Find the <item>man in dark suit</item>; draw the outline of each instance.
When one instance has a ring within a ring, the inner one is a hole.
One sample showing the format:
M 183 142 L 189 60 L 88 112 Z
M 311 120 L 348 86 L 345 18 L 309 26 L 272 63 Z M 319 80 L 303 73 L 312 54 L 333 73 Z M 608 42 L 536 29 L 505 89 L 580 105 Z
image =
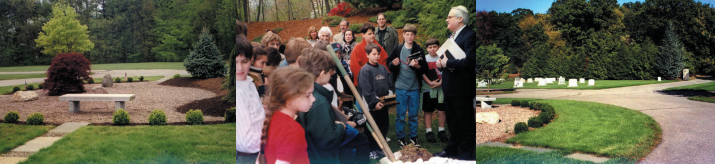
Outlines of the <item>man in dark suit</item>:
M 443 152 L 434 155 L 439 156 L 457 158 L 467 160 L 475 160 L 476 125 L 474 116 L 473 99 L 476 95 L 475 89 L 475 80 L 476 76 L 474 73 L 476 62 L 476 32 L 466 27 L 466 22 L 468 22 L 468 10 L 463 6 L 458 6 L 451 9 L 447 19 L 448 28 L 452 33 L 449 38 L 454 41 L 466 54 L 466 58 L 449 60 L 447 56 L 438 61 L 438 67 L 442 67 L 443 90 L 445 97 L 445 110 L 447 119 L 448 129 L 451 135 L 448 143 Z

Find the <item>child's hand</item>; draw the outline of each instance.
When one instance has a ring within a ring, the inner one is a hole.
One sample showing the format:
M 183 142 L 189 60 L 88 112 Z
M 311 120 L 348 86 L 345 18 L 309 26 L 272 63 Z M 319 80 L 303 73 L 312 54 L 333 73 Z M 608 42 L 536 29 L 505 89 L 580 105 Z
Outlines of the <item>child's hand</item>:
M 375 107 L 375 110 L 381 110 L 384 105 L 382 103 L 378 102 Z
M 392 62 L 393 65 L 398 66 L 400 62 L 399 63 L 399 58 L 395 58 Z
M 432 86 L 431 84 L 431 88 L 436 88 L 441 86 L 441 82 L 435 82 Z
M 420 69 L 420 66 L 417 60 L 415 59 L 411 60 L 410 61 L 410 66 L 414 67 L 415 68 Z
M 349 121 L 346 123 L 352 127 L 355 127 L 356 125 L 356 123 L 352 121 Z

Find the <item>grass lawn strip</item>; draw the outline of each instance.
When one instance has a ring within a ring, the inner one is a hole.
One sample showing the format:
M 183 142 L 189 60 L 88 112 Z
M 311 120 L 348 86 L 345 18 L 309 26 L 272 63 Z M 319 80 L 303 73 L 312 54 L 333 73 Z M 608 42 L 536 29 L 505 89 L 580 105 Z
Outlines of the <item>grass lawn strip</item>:
M 183 62 L 149 62 L 147 63 L 124 63 L 102 64 L 92 64 L 91 67 L 92 70 L 129 70 L 150 69 L 172 69 L 183 70 L 187 69 L 183 66 Z M 0 67 L 0 72 L 24 72 L 43 71 L 47 71 L 50 65 L 41 65 L 39 66 L 26 66 L 4 67 Z
M 696 96 L 694 97 L 688 97 L 688 100 L 700 101 L 704 102 L 715 103 L 715 99 L 711 97 Z
M 17 147 L 22 145 L 28 141 L 42 135 L 54 127 L 53 125 L 20 125 L 14 124 L 0 123 L 0 154 L 6 153 Z
M 46 73 L 37 73 L 35 74 L 0 74 L 0 80 L 7 80 L 20 79 L 37 78 L 42 78 L 46 77 Z
M 593 162 L 588 161 L 584 161 L 568 158 L 564 156 L 570 153 L 555 151 L 540 153 L 532 151 L 513 148 L 503 147 L 480 146 L 476 148 L 476 155 L 477 159 L 476 163 L 503 163 L 507 164 L 514 163 L 555 163 L 562 164 L 566 163 L 573 164 L 592 164 Z M 616 158 L 605 162 L 603 162 L 607 164 L 614 163 L 635 163 L 635 160 L 630 160 L 623 158 Z
M 217 125 L 180 126 L 129 126 L 125 127 L 113 126 L 89 126 L 83 127 L 57 141 L 52 145 L 30 156 L 24 163 L 235 163 L 235 124 L 219 124 Z
M 593 154 L 610 157 L 626 157 L 632 159 L 639 159 L 647 156 L 660 141 L 661 137 L 661 129 L 657 123 L 649 116 L 637 111 L 612 105 L 588 102 L 565 100 L 538 100 L 551 105 L 555 108 L 558 117 L 551 123 L 544 127 L 521 134 L 507 140 L 508 143 L 516 143 L 527 146 L 544 147 L 573 152 L 579 152 Z M 501 102 L 513 100 L 511 99 L 500 99 Z
M 711 91 L 715 91 L 715 82 L 710 82 L 708 83 L 696 84 L 684 86 L 669 88 L 663 90 L 700 90 Z
M 558 85 L 558 82 L 551 83 L 546 86 L 537 86 L 538 82 L 534 81 L 533 83 L 524 83 L 524 87 L 515 89 L 603 89 L 633 86 L 652 84 L 658 84 L 663 83 L 676 82 L 673 80 L 664 80 L 660 81 L 654 80 L 596 80 L 595 85 L 593 86 L 588 86 L 587 83 L 579 83 L 577 87 L 566 87 L 569 85 Z M 509 78 L 504 82 L 500 84 L 491 85 L 490 88 L 493 89 L 513 89 L 514 82 L 514 78 Z M 486 89 L 486 87 L 481 88 L 476 89 Z

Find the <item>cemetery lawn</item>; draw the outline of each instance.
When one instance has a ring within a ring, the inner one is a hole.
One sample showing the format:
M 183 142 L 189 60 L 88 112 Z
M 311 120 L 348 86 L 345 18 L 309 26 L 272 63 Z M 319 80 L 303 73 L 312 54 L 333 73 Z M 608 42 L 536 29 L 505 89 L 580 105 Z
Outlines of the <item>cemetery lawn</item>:
M 557 116 L 553 122 L 540 128 L 517 135 L 507 140 L 508 143 L 516 143 L 528 146 L 551 148 L 571 152 L 579 152 L 610 157 L 625 157 L 631 159 L 639 159 L 643 158 L 651 152 L 658 144 L 661 140 L 662 131 L 658 123 L 649 116 L 637 111 L 612 105 L 588 102 L 565 100 L 536 100 L 539 102 L 547 103 L 554 106 Z M 498 102 L 511 102 L 512 99 L 503 98 Z
M 0 95 L 8 94 L 9 93 L 13 93 L 13 87 L 17 86 L 20 87 L 21 91 L 25 91 L 25 88 L 23 83 L 22 85 L 18 85 L 4 86 L 0 86 Z M 38 90 L 38 87 L 39 83 L 28 83 L 28 85 L 33 85 L 35 90 Z
M 102 64 L 92 64 L 91 67 L 92 70 L 128 70 L 149 69 L 168 69 L 185 70 L 185 67 L 183 66 L 183 62 L 149 62 L 147 63 L 124 63 Z M 47 71 L 50 65 L 41 65 L 39 66 L 26 66 L 4 67 L 0 67 L 0 72 L 20 72 L 43 71 Z
M 20 125 L 14 124 L 0 123 L 0 154 L 6 153 L 17 147 L 22 145 L 28 141 L 42 135 L 54 127 L 53 125 Z
M 164 78 L 164 76 L 144 76 L 144 81 L 155 81 Z M 140 76 L 127 76 L 133 79 L 133 82 L 140 82 L 139 79 Z M 93 84 L 101 84 L 103 78 L 93 78 L 95 83 Z M 119 77 L 122 81 L 122 83 L 126 83 L 126 82 L 123 77 Z M 118 77 L 113 77 L 113 78 L 117 78 Z
M 513 148 L 501 147 L 481 146 L 476 148 L 477 159 L 476 163 L 561 163 L 584 164 L 593 164 L 593 162 L 588 161 L 584 161 L 568 158 L 564 157 L 570 153 L 562 151 L 556 151 L 541 153 L 536 152 L 532 151 Z M 623 158 L 615 158 L 603 163 L 635 163 L 635 160 L 630 160 Z
M 675 87 L 664 89 L 665 90 L 698 90 L 711 91 L 715 91 L 715 82 L 710 82 L 708 83 L 697 84 L 689 85 L 685 86 Z
M 568 87 L 568 81 L 566 81 L 566 84 L 560 85 L 556 81 L 546 86 L 537 86 L 539 82 L 528 83 L 524 83 L 524 88 L 515 88 L 518 89 L 603 89 L 633 86 L 652 84 L 658 84 L 663 83 L 676 82 L 673 80 L 663 80 L 659 82 L 656 80 L 596 80 L 594 86 L 587 86 L 587 79 L 585 83 L 579 83 L 577 87 Z M 491 85 L 490 88 L 495 89 L 513 89 L 514 81 L 514 77 L 506 80 L 504 83 Z M 486 89 L 486 87 L 476 88 L 479 89 Z
M 688 97 L 689 100 L 700 101 L 712 103 L 715 103 L 715 98 L 711 97 L 696 96 L 694 97 Z
M 43 149 L 29 157 L 24 163 L 235 163 L 235 124 L 218 124 L 214 125 L 170 126 L 85 126 L 55 142 L 52 146 Z
M 20 79 L 37 78 L 42 78 L 46 77 L 46 73 L 38 73 L 36 74 L 0 74 L 0 80 L 7 80 Z

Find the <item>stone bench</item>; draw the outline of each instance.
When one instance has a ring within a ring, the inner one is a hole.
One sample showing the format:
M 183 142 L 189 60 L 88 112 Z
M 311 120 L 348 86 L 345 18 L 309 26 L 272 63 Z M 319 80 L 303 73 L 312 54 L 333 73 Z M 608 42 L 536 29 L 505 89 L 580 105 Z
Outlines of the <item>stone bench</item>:
M 491 108 L 491 105 L 493 101 L 496 101 L 496 98 L 477 97 L 476 96 L 475 101 L 480 101 L 481 103 L 481 105 L 482 109 L 487 109 Z
M 120 108 L 125 109 L 125 102 L 135 99 L 135 94 L 66 94 L 59 97 L 59 101 L 69 101 L 69 109 L 70 113 L 75 113 L 79 112 L 80 108 L 80 101 L 115 101 L 115 110 L 118 110 Z

